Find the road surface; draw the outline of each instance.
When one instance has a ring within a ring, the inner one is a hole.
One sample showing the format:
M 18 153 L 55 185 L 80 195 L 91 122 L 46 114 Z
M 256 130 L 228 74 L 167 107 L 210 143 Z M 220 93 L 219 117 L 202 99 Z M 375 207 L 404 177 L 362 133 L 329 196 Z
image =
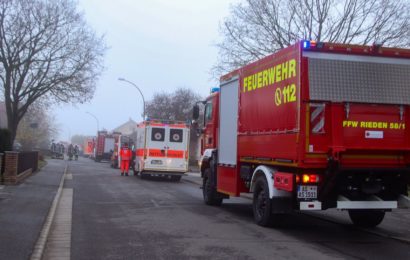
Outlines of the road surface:
M 410 259 L 410 243 L 389 237 L 391 234 L 406 235 L 402 231 L 410 231 L 408 212 L 398 212 L 408 217 L 401 218 L 396 215 L 385 222 L 390 225 L 394 220 L 396 233 L 385 232 L 386 225 L 376 229 L 376 234 L 355 228 L 336 213 L 314 215 L 300 214 L 296 213 L 288 216 L 282 228 L 262 228 L 253 223 L 251 201 L 246 198 L 227 199 L 221 207 L 213 207 L 204 205 L 199 184 L 199 177 L 192 174 L 179 182 L 172 182 L 158 179 L 144 180 L 134 176 L 120 177 L 119 170 L 111 169 L 108 163 L 97 163 L 81 157 L 80 160 L 68 162 L 68 168 L 64 186 L 65 191 L 72 191 L 72 212 L 65 210 L 63 215 L 67 216 L 71 214 L 71 234 L 71 243 L 68 248 L 71 259 L 328 259 L 332 258 L 347 259 Z M 48 243 L 45 256 L 53 250 L 53 244 Z

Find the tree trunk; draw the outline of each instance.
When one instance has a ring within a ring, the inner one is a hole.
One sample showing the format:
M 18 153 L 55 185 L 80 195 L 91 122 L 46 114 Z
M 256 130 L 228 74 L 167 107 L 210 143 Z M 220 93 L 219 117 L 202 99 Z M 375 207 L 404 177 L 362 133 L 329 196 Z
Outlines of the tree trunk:
M 14 142 L 16 137 L 19 120 L 15 116 L 15 115 L 11 113 L 11 115 L 8 115 L 8 128 L 10 132 L 10 139 L 12 146 L 14 146 Z

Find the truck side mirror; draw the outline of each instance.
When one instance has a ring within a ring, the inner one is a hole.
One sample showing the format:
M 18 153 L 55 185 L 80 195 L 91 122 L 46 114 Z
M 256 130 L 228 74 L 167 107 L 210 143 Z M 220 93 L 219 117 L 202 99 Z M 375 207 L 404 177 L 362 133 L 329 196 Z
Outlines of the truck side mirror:
M 198 104 L 195 104 L 193 107 L 193 120 L 198 120 L 199 116 L 199 108 Z

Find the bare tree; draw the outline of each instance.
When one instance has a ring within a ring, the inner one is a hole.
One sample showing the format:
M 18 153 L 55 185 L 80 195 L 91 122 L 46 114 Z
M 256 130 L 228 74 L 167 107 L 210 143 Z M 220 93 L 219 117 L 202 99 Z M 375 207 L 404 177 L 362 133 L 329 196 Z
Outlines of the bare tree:
M 32 104 L 40 98 L 52 103 L 61 102 L 81 103 L 91 99 L 94 93 L 95 83 L 102 70 L 102 59 L 106 48 L 102 37 L 98 37 L 86 23 L 82 13 L 77 12 L 75 0 L 1 0 L 0 5 L 0 81 L 5 101 L 8 120 L 8 127 L 12 134 L 12 141 L 14 141 L 18 124 Z
M 22 149 L 29 150 L 33 148 L 38 148 L 45 149 L 49 148 L 51 141 L 57 134 L 57 127 L 54 123 L 54 119 L 47 110 L 47 109 L 41 102 L 36 102 L 30 106 L 26 113 L 21 120 L 19 124 L 16 136 L 16 140 L 22 145 Z
M 213 69 L 214 73 L 219 74 L 244 65 L 292 44 L 301 39 L 342 43 L 367 45 L 377 42 L 387 46 L 403 47 L 410 46 L 409 34 L 410 28 L 410 0 L 243 0 L 245 1 L 231 7 L 231 14 L 221 25 L 220 29 L 223 36 L 223 41 L 217 45 L 219 52 L 219 60 Z
M 146 111 L 148 118 L 155 119 L 175 120 L 184 121 L 192 119 L 192 109 L 194 104 L 201 99 L 200 95 L 194 93 L 191 89 L 183 88 L 178 88 L 175 92 L 171 94 L 165 93 L 156 93 L 151 101 L 147 102 Z

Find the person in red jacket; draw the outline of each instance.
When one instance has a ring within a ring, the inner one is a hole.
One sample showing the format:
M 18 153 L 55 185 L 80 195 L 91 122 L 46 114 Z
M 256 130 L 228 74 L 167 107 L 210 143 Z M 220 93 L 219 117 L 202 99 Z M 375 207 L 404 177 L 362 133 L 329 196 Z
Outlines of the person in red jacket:
M 121 167 L 121 176 L 128 176 L 129 166 L 130 166 L 130 162 L 132 159 L 132 152 L 130 148 L 129 150 L 128 143 L 124 143 L 124 145 L 121 149 L 120 151 Z

